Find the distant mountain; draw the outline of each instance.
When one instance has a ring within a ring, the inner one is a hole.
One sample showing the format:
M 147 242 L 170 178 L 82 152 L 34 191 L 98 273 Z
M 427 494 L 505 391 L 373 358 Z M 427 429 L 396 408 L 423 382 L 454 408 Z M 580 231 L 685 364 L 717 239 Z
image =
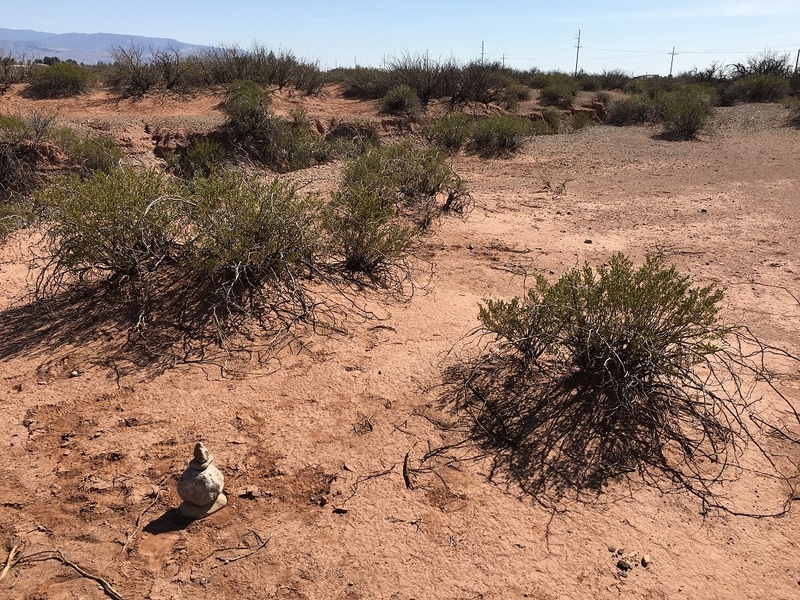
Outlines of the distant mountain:
M 209 48 L 205 46 L 185 43 L 172 39 L 120 34 L 98 33 L 91 34 L 77 33 L 56 34 L 29 30 L 5 29 L 0 27 L 0 53 L 9 54 L 31 60 L 48 56 L 55 56 L 62 60 L 71 59 L 81 63 L 92 64 L 99 62 L 108 62 L 110 58 L 110 50 L 115 47 L 129 48 L 132 44 L 140 45 L 148 56 L 151 49 L 156 50 L 171 47 L 190 53 Z

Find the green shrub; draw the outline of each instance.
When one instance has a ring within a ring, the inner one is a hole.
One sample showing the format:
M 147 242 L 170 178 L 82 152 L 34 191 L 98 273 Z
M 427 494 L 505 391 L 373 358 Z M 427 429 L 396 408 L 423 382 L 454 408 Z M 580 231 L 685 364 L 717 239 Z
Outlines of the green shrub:
M 18 115 L 0 115 L 0 138 L 3 142 L 18 143 L 22 141 L 30 140 L 31 136 L 31 130 L 26 120 L 22 117 Z
M 392 206 L 420 229 L 426 229 L 441 210 L 462 212 L 469 198 L 460 178 L 447 163 L 443 154 L 435 148 L 418 149 L 407 143 L 399 143 L 367 150 L 364 154 L 345 166 L 343 173 L 343 190 L 365 190 L 370 194 L 375 194 L 386 206 Z M 438 199 L 442 201 L 441 205 L 437 204 Z
M 342 256 L 344 268 L 352 272 L 362 272 L 374 278 L 387 276 L 391 270 L 403 262 L 412 248 L 417 235 L 417 229 L 398 220 L 396 216 L 396 207 L 392 199 L 384 196 L 379 191 L 351 182 L 341 191 L 334 193 L 324 215 L 324 223 L 334 254 Z
M 620 90 L 625 88 L 630 78 L 628 74 L 622 70 L 618 69 L 603 71 L 600 76 L 601 84 L 601 88 L 604 90 Z
M 165 176 L 155 171 L 139 171 L 127 168 L 119 168 L 105 173 L 95 170 L 89 178 L 81 179 L 76 175 L 62 176 L 37 195 L 37 199 L 49 209 L 48 237 L 51 256 L 39 278 L 39 294 L 50 295 L 85 279 L 94 277 L 111 280 L 119 284 L 138 284 L 161 265 L 175 257 L 177 239 L 186 232 L 181 231 L 186 204 L 176 200 L 175 189 Z
M 788 95 L 790 91 L 790 81 L 785 77 L 768 74 L 750 74 L 734 81 L 725 92 L 725 102 L 739 101 L 746 102 L 778 102 Z
M 199 137 L 194 139 L 182 155 L 181 160 L 184 172 L 192 176 L 196 174 L 207 176 L 213 171 L 217 169 L 219 164 L 225 157 L 226 153 L 225 149 L 221 144 L 206 137 Z
M 228 125 L 233 128 L 242 147 L 253 157 L 279 173 L 307 167 L 328 157 L 329 151 L 322 137 L 312 132 L 306 114 L 301 110 L 294 111 L 290 120 L 286 121 L 270 115 L 268 111 L 270 100 L 269 94 L 255 82 L 244 80 L 236 80 L 229 85 L 222 109 L 228 117 Z
M 681 91 L 665 96 L 661 108 L 661 122 L 663 126 L 663 138 L 674 140 L 689 140 L 694 139 L 704 126 L 710 114 L 712 100 L 711 96 L 699 89 L 688 87 Z
M 571 105 L 575 98 L 577 90 L 575 84 L 570 81 L 561 81 L 557 80 L 547 84 L 540 90 L 540 102 L 545 105 L 567 108 Z
M 249 140 L 257 139 L 263 136 L 265 131 L 269 126 L 269 115 L 268 111 L 271 100 L 270 94 L 255 82 L 248 80 L 234 80 L 228 86 L 222 105 L 222 110 L 228 118 L 230 123 L 242 138 Z
M 507 155 L 519 151 L 527 139 L 535 133 L 535 126 L 530 120 L 520 117 L 508 115 L 494 115 L 488 118 L 476 121 L 473 125 L 469 147 L 482 156 L 486 157 Z
M 619 126 L 632 125 L 639 125 L 654 122 L 658 116 L 658 108 L 655 102 L 650 98 L 641 94 L 637 94 L 632 96 L 618 100 L 611 105 L 608 116 L 608 122 L 613 125 Z
M 598 102 L 607 107 L 611 102 L 612 97 L 610 93 L 606 91 L 599 91 L 594 94 L 594 101 Z
M 601 90 L 602 86 L 602 80 L 599 76 L 595 75 L 581 75 L 578 82 L 581 90 L 586 91 L 597 91 Z
M 192 184 L 192 219 L 193 239 L 179 260 L 184 272 L 193 273 L 196 280 L 211 283 L 210 292 L 220 304 L 230 311 L 244 310 L 243 301 L 251 302 L 260 294 L 265 284 L 275 294 L 287 294 L 298 300 L 303 294 L 300 281 L 309 275 L 319 252 L 319 237 L 316 219 L 320 208 L 313 197 L 300 198 L 294 186 L 276 179 L 269 183 L 263 183 L 235 172 L 230 172 L 197 179 Z
M 390 114 L 406 116 L 415 115 L 419 114 L 422 110 L 422 105 L 419 98 L 414 90 L 407 85 L 403 84 L 389 90 L 382 100 L 383 110 Z
M 49 136 L 66 154 L 72 163 L 84 173 L 97 170 L 107 172 L 117 167 L 124 157 L 124 153 L 115 143 L 113 139 L 107 136 L 82 136 L 69 128 L 63 127 L 52 130 Z
M 480 309 L 481 332 L 495 336 L 496 344 L 469 369 L 463 382 L 464 400 L 487 442 L 516 449 L 520 463 L 511 462 L 526 473 L 524 488 L 538 494 L 587 487 L 599 491 L 608 478 L 637 469 L 656 468 L 673 481 L 704 499 L 719 470 L 729 467 L 751 434 L 745 429 L 746 385 L 727 385 L 746 361 L 736 340 L 737 330 L 720 323 L 719 314 L 723 293 L 713 286 L 695 287 L 688 277 L 665 265 L 661 257 L 649 257 L 638 270 L 622 253 L 613 255 L 606 266 L 573 268 L 552 284 L 539 274 L 525 296 L 507 300 L 487 300 Z
M 459 112 L 452 112 L 444 117 L 437 119 L 426 128 L 425 133 L 428 140 L 436 146 L 449 154 L 456 154 L 461 148 L 465 146 L 471 135 L 472 123 L 472 119 L 466 114 Z
M 28 96 L 35 98 L 58 98 L 74 96 L 85 92 L 93 82 L 92 72 L 88 68 L 67 61 L 55 63 L 45 68 L 36 69 L 32 74 L 28 85 L 25 91 Z
M 380 145 L 380 137 L 377 126 L 373 121 L 346 121 L 334 124 L 324 137 L 328 153 L 331 157 L 349 159 L 353 159 L 365 152 L 369 149 Z
M 12 232 L 26 227 L 35 222 L 36 218 L 36 214 L 30 207 L 23 203 L 17 202 L 1 202 L 4 192 L 0 188 L 0 243 Z
M 378 99 L 383 97 L 395 86 L 389 72 L 374 68 L 356 67 L 352 69 L 340 69 L 331 73 L 331 77 L 342 82 L 344 95 L 351 98 L 366 99 Z
M 580 130 L 588 127 L 592 125 L 593 123 L 591 116 L 585 112 L 576 112 L 571 115 L 570 122 L 570 128 L 573 130 Z
M 552 133 L 557 133 L 560 131 L 562 123 L 562 115 L 560 111 L 552 107 L 547 107 L 543 112 L 543 119 Z
M 511 82 L 502 91 L 500 100 L 504 107 L 509 110 L 513 110 L 518 106 L 519 102 L 529 100 L 532 96 L 530 88 L 520 83 Z

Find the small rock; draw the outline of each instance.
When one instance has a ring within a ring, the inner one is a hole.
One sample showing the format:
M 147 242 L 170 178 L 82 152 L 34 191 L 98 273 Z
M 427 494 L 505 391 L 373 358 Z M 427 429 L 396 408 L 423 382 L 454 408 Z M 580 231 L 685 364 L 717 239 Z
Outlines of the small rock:
M 613 554 L 616 553 L 617 550 L 615 546 L 611 545 L 612 546 L 608 546 L 608 551 Z
M 619 559 L 616 565 L 618 567 L 617 568 L 624 572 L 632 570 L 632 565 L 627 561 L 623 559 Z
M 593 243 L 592 239 L 588 239 L 588 238 L 584 240 L 584 243 L 587 244 L 591 244 Z
M 624 548 L 621 548 L 617 550 L 617 555 L 621 557 L 624 552 Z
M 70 378 L 74 378 L 79 376 L 79 371 L 75 370 L 74 370 L 70 372 L 69 376 Z
M 642 557 L 641 561 L 641 565 L 644 567 L 648 567 L 651 563 L 651 559 L 649 555 L 647 554 L 646 554 Z
M 702 213 L 707 213 L 708 211 L 707 209 L 703 208 L 701 208 L 700 211 Z
M 473 246 L 470 244 L 469 244 L 465 247 L 469 250 L 473 250 Z

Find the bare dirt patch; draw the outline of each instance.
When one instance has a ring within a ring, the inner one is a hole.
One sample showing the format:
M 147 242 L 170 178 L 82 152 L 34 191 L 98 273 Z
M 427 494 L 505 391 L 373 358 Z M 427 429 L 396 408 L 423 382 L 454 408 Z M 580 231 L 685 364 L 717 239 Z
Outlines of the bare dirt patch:
M 24 543 L 25 553 L 58 549 L 65 557 L 110 582 L 126 598 L 620 598 L 796 598 L 800 592 L 800 521 L 796 508 L 780 519 L 757 519 L 702 512 L 699 502 L 683 493 L 663 493 L 632 478 L 612 482 L 591 502 L 567 499 L 554 509 L 544 508 L 505 473 L 492 473 L 492 457 L 461 445 L 463 421 L 440 404 L 442 373 L 461 337 L 476 325 L 480 299 L 519 295 L 527 273 L 539 271 L 554 277 L 585 259 L 597 265 L 619 250 L 638 260 L 656 249 L 701 284 L 716 282 L 726 288 L 725 318 L 746 323 L 765 341 L 800 355 L 800 191 L 798 130 L 784 127 L 785 108 L 775 105 L 720 108 L 710 129 L 697 143 L 655 140 L 652 129 L 598 126 L 570 135 L 535 138 L 516 158 L 490 161 L 461 155 L 452 162 L 472 191 L 477 206 L 466 219 L 446 219 L 425 239 L 419 255 L 436 265 L 431 282 L 408 302 L 387 302 L 380 310 L 381 321 L 346 321 L 344 334 L 308 337 L 266 364 L 225 363 L 225 356 L 159 371 L 141 370 L 118 350 L 126 335 L 115 321 L 93 327 L 91 336 L 71 328 L 67 311 L 57 323 L 27 308 L 28 252 L 36 233 L 15 233 L 0 250 L 0 544 Z M 111 102 L 103 94 L 45 105 L 11 95 L 0 100 L 3 113 L 52 107 L 61 117 L 131 137 L 129 152 L 150 157 L 151 124 L 198 129 L 221 121 L 214 97 Z M 226 478 L 229 506 L 205 521 L 187 522 L 178 518 L 175 484 L 199 438 L 210 448 Z M 99 585 L 52 560 L 13 568 L 0 583 L 0 595 L 11 598 L 104 598 Z M 769 513 L 782 506 L 789 491 L 783 483 L 748 471 L 724 493 L 741 511 Z M 278 98 L 277 111 L 301 105 L 317 120 L 379 119 L 374 103 L 348 101 L 331 91 L 321 98 Z M 327 189 L 339 174 L 334 164 L 290 175 L 313 188 Z M 786 395 L 800 408 L 800 374 L 793 365 L 775 365 Z M 800 448 L 775 439 L 764 441 L 788 460 L 800 461 Z

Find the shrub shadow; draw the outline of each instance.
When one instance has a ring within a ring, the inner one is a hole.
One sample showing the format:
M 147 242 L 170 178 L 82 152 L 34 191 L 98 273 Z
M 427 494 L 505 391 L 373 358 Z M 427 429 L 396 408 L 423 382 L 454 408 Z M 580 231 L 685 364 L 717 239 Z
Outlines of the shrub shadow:
M 634 448 L 640 448 L 639 432 L 624 429 L 614 414 L 605 414 L 591 384 L 573 376 L 558 380 L 537 376 L 519 361 L 509 361 L 507 357 L 491 357 L 476 364 L 458 365 L 447 370 L 445 401 L 470 415 L 469 436 L 493 459 L 489 477 L 492 481 L 502 478 L 519 486 L 525 493 L 555 502 L 572 493 L 585 498 L 597 496 L 610 478 L 635 470 L 628 459 Z

